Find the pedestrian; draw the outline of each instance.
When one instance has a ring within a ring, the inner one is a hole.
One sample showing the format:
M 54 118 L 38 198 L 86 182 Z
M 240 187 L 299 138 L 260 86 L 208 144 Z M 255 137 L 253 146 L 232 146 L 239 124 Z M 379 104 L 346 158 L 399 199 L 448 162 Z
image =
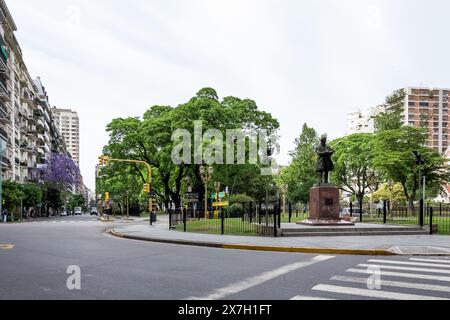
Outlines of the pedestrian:
M 6 223 L 7 222 L 8 212 L 7 208 L 4 208 L 2 212 L 2 222 Z

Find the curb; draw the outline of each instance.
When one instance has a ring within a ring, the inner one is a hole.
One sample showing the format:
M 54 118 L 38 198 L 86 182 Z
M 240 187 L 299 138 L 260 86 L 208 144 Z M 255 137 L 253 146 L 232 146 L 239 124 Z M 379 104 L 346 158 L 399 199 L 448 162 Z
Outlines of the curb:
M 230 244 L 198 241 L 178 240 L 151 238 L 127 235 L 116 231 L 114 229 L 110 229 L 108 233 L 116 237 L 125 239 L 142 241 L 159 243 L 163 243 L 181 245 L 203 247 L 219 248 L 223 249 L 255 251 L 272 252 L 297 253 L 324 254 L 347 255 L 385 256 L 394 256 L 398 254 L 385 250 L 342 249 L 324 248 L 311 248 L 289 247 L 262 246 L 252 245 Z

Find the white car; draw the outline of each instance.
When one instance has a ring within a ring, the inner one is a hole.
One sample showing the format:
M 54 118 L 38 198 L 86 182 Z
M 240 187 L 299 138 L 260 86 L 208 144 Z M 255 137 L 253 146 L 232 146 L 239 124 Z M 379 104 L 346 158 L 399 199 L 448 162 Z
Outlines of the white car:
M 76 207 L 74 211 L 74 215 L 82 215 L 82 209 L 80 207 Z
M 68 216 L 68 214 L 66 210 L 63 210 L 60 215 L 63 216 Z

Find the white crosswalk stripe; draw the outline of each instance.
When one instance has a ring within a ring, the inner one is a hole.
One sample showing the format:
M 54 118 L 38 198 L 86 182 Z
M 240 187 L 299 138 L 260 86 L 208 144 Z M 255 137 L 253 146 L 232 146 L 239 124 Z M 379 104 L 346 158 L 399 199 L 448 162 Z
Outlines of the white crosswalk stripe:
M 446 298 L 428 296 L 402 293 L 385 291 L 381 290 L 373 290 L 356 288 L 339 286 L 321 284 L 313 288 L 313 290 L 334 293 L 349 295 L 359 296 L 371 298 L 385 299 L 396 300 L 450 300 Z
M 448 260 L 429 259 L 419 258 L 412 258 L 409 260 L 414 261 L 425 262 L 442 263 L 450 264 L 450 259 Z
M 331 278 L 329 283 L 321 283 L 313 287 L 312 290 L 315 294 L 294 296 L 291 300 L 329 300 L 335 298 L 342 299 L 343 297 L 371 299 L 406 300 L 450 300 L 450 261 L 443 258 L 438 259 L 415 257 L 407 260 L 381 259 L 370 259 L 365 263 L 358 264 L 357 267 L 351 268 L 345 271 L 347 275 L 336 275 Z M 376 283 L 376 289 L 369 288 Z M 323 297 L 316 293 L 321 293 L 327 296 Z M 362 275 L 358 277 L 357 274 Z
M 289 300 L 306 301 L 317 301 L 324 300 L 324 301 L 328 300 L 332 300 L 334 299 L 322 298 L 320 297 L 304 296 L 299 295 L 292 298 Z
M 450 286 L 433 285 L 416 283 L 393 281 L 380 280 L 380 285 L 382 286 L 403 288 L 423 290 L 442 292 L 450 292 Z M 367 284 L 367 278 L 360 278 L 341 276 L 336 276 L 330 279 L 336 281 L 343 282 L 356 283 Z
M 377 264 L 359 264 L 358 267 L 374 268 L 372 267 L 383 269 L 397 270 L 410 271 L 422 272 L 433 273 L 437 273 L 450 274 L 450 270 L 433 269 L 425 268 L 406 267 L 400 266 L 379 265 Z
M 433 280 L 446 282 L 450 282 L 450 277 L 448 276 L 442 276 L 428 275 L 412 273 L 397 272 L 381 271 L 381 276 L 399 277 L 404 278 L 420 279 L 427 280 Z M 348 269 L 347 272 L 363 274 L 368 274 L 373 275 L 373 271 L 371 271 L 366 269 L 360 270 L 362 269 Z
M 429 263 L 421 262 L 412 262 L 402 261 L 384 260 L 372 259 L 367 262 L 390 264 L 404 265 L 417 266 L 435 267 L 438 268 L 446 268 L 450 269 L 450 265 L 442 264 Z

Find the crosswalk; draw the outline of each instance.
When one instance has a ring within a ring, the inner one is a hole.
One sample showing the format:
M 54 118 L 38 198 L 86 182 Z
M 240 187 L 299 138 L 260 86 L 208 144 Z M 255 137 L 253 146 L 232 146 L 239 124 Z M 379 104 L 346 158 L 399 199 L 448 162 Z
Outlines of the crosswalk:
M 406 260 L 374 259 L 369 260 L 345 271 L 345 275 L 336 275 L 331 278 L 329 283 L 321 283 L 315 286 L 311 290 L 313 294 L 309 296 L 295 296 L 290 300 L 318 300 L 367 299 L 408 300 L 450 300 L 450 259 L 440 258 L 417 258 L 413 257 Z
M 84 224 L 89 223 L 96 222 L 99 220 L 95 219 L 91 219 L 93 220 L 60 220 L 42 221 L 32 221 L 28 223 L 35 224 L 71 224 L 80 223 Z

